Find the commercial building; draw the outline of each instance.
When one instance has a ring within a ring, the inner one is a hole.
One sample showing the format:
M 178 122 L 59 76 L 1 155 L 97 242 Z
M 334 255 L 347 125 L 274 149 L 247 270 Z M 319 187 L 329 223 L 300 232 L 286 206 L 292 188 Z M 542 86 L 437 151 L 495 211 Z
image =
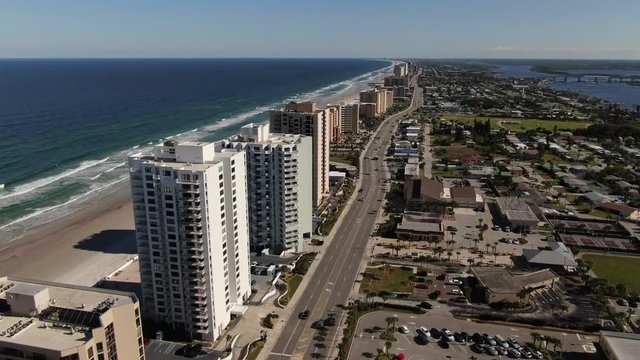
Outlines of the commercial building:
M 405 212 L 401 223 L 396 227 L 396 234 L 399 239 L 402 239 L 414 241 L 419 241 L 440 242 L 444 240 L 444 231 L 442 223 L 442 218 L 441 214 L 420 212 Z
M 280 134 L 269 134 L 269 125 L 249 124 L 242 127 L 240 137 L 218 143 L 223 148 L 230 148 L 246 151 L 246 168 L 248 189 L 249 231 L 251 251 L 260 251 L 268 248 L 271 253 L 278 254 L 303 251 L 304 239 L 312 234 L 313 201 L 312 175 L 313 165 L 312 137 L 304 135 Z
M 306 102 L 304 103 L 297 103 L 293 102 L 288 104 L 284 108 L 271 110 L 269 115 L 270 119 L 270 131 L 275 133 L 290 134 L 298 134 L 311 136 L 313 140 L 313 203 L 316 207 L 321 204 L 324 198 L 328 196 L 330 191 L 329 184 L 329 159 L 331 128 L 331 124 L 332 116 L 338 116 L 337 112 L 333 112 L 326 109 L 318 109 L 315 103 Z
M 547 248 L 539 249 L 523 249 L 523 257 L 529 267 L 536 268 L 549 268 L 558 271 L 573 271 L 577 267 L 577 263 L 573 254 L 562 242 L 550 241 L 549 240 Z
M 94 288 L 0 276 L 0 359 L 80 360 L 144 360 L 145 356 L 139 304 L 135 294 Z
M 528 298 L 522 299 L 518 298 L 518 293 L 524 289 L 541 290 L 552 289 L 559 278 L 553 271 L 546 269 L 533 272 L 521 272 L 517 273 L 504 268 L 492 267 L 472 267 L 471 272 L 476 278 L 481 286 L 484 290 L 484 302 L 491 303 L 506 301 L 511 302 L 528 301 Z
M 607 360 L 634 360 L 638 358 L 638 349 L 640 349 L 640 334 L 626 333 L 607 331 L 601 331 L 599 344 L 601 349 Z
M 348 104 L 344 103 L 340 105 L 340 120 L 341 130 L 343 134 L 357 134 L 359 130 L 360 104 L 356 103 L 352 103 Z
M 498 197 L 496 200 L 499 212 L 503 218 L 512 228 L 527 232 L 531 229 L 536 229 L 539 221 L 537 217 L 533 212 L 528 204 L 522 199 L 514 197 Z
M 156 322 L 165 323 L 195 339 L 210 341 L 216 340 L 230 321 L 232 312 L 241 314 L 244 310 L 243 303 L 251 293 L 249 267 L 249 243 L 247 217 L 246 169 L 244 152 L 232 150 L 216 153 L 214 143 L 178 143 L 172 140 L 155 147 L 152 155 L 137 154 L 130 157 L 129 162 L 144 310 L 145 316 Z

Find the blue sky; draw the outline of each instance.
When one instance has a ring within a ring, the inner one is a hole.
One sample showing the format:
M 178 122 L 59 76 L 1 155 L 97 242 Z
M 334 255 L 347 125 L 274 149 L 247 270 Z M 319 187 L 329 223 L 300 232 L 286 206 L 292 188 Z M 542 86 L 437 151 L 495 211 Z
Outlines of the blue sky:
M 0 57 L 313 57 L 414 57 L 573 58 L 640 59 L 640 0 L 635 0 L 306 0 L 209 0 L 152 0 L 76 0 L 37 1 L 33 0 L 1 0 L 0 5 Z

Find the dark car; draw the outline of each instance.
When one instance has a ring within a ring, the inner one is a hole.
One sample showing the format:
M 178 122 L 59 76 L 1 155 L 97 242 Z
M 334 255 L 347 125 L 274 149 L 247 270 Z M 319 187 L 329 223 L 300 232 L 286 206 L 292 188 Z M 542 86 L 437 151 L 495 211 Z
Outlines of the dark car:
M 442 337 L 441 331 L 436 328 L 432 328 L 431 330 L 430 328 L 430 333 L 432 338 L 438 339 Z
M 481 334 L 480 334 L 476 332 L 471 337 L 474 342 L 474 343 L 478 344 L 482 344 L 484 343 L 484 339 Z
M 420 283 L 415 285 L 415 288 L 420 289 L 428 289 L 429 287 L 429 285 L 428 284 Z
M 460 333 L 461 337 L 463 338 L 465 343 L 469 343 L 470 341 L 470 337 L 468 333 L 464 331 Z
M 471 350 L 477 353 L 484 353 L 485 351 L 485 345 L 484 345 L 480 343 L 475 343 L 471 346 Z
M 417 306 L 424 309 L 431 309 L 434 307 L 428 302 L 424 301 L 417 305 Z
M 443 338 L 438 341 L 438 345 L 443 348 L 446 349 L 450 348 L 450 346 L 448 342 Z
M 336 324 L 336 320 L 334 316 L 331 316 L 324 320 L 323 325 L 326 326 L 334 326 Z
M 429 339 L 428 338 L 424 333 L 420 332 L 419 332 L 417 336 L 414 337 L 414 341 L 418 344 L 422 345 L 426 345 L 429 343 Z
M 459 343 L 464 343 L 466 342 L 462 335 L 460 333 L 456 332 L 452 335 L 454 336 L 454 340 Z
M 203 346 L 201 346 L 203 345 L 198 343 L 196 344 L 195 344 L 187 351 L 186 356 L 190 358 L 193 358 L 201 354 Z
M 322 320 L 317 320 L 312 323 L 311 327 L 315 329 L 322 330 L 324 327 L 324 321 Z
M 309 310 L 305 310 L 298 314 L 299 319 L 303 320 L 307 320 L 309 316 L 310 312 Z
M 442 274 L 438 274 L 436 277 L 436 280 L 445 280 L 446 278 L 446 274 L 444 273 L 440 273 Z

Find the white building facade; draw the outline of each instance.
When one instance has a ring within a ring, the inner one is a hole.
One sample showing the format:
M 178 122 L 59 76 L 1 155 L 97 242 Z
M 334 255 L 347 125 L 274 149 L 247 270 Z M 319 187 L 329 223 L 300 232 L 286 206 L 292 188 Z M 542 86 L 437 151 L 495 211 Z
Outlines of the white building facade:
M 304 251 L 304 239 L 311 237 L 312 229 L 313 207 L 312 196 L 313 192 L 312 175 L 313 146 L 311 137 L 303 135 L 279 134 L 269 134 L 268 125 L 249 124 L 242 127 L 240 136 L 232 141 L 223 141 L 219 143 L 221 148 L 230 148 L 246 151 L 246 156 L 249 210 L 249 231 L 251 251 L 260 251 L 267 249 L 276 254 Z
M 275 109 L 270 111 L 270 130 L 275 133 L 290 134 L 298 134 L 311 136 L 313 140 L 313 202 L 315 206 L 320 205 L 325 198 L 329 196 L 330 191 L 329 176 L 329 155 L 330 149 L 331 127 L 330 125 L 332 117 L 335 113 L 326 109 L 318 109 L 315 103 L 291 103 L 280 109 Z
M 212 341 L 217 339 L 231 318 L 231 313 L 240 309 L 251 293 L 250 283 L 245 153 L 236 151 L 215 152 L 215 144 L 199 143 L 178 144 L 174 140 L 155 147 L 153 155 L 136 154 L 129 158 L 129 164 L 141 279 L 144 315 L 157 322 L 169 324 L 178 331 L 182 331 L 194 339 Z

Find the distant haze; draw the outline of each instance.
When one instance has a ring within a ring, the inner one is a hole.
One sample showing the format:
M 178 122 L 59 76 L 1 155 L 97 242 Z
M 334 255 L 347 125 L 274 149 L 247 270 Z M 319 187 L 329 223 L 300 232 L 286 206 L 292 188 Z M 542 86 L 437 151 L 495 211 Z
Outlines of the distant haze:
M 5 0 L 0 3 L 0 58 L 61 57 L 403 57 L 450 58 L 537 58 L 640 59 L 640 1 L 634 0 L 430 0 L 276 0 L 270 1 L 218 0 L 210 1 L 158 0 L 114 1 L 80 0 L 39 1 L 31 0 Z

